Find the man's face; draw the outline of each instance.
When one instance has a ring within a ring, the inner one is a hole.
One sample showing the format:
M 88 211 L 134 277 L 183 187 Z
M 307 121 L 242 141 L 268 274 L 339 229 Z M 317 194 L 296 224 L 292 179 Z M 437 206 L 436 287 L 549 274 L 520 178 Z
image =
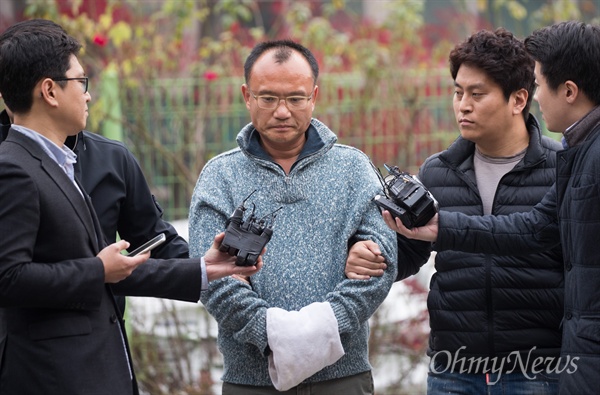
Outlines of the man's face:
M 546 78 L 541 72 L 541 64 L 536 61 L 534 71 L 535 75 L 536 91 L 534 95 L 534 100 L 538 102 L 542 117 L 548 130 L 559 133 L 563 133 L 575 120 L 571 121 L 568 111 L 568 107 L 563 99 L 564 95 L 560 95 L 561 91 L 565 89 L 564 85 L 560 85 L 557 90 L 552 90 L 548 85 Z
M 501 87 L 490 78 L 485 72 L 478 68 L 464 64 L 459 68 L 455 81 L 455 93 L 453 99 L 453 106 L 455 115 L 462 137 L 484 147 L 499 144 L 507 134 L 506 130 L 511 127 L 514 120 L 512 108 L 504 96 Z
M 90 93 L 85 91 L 85 82 L 82 80 L 67 80 L 64 87 L 57 86 L 56 90 L 60 105 L 59 108 L 61 115 L 60 119 L 63 124 L 63 128 L 69 135 L 73 135 L 84 129 L 87 121 L 88 113 L 88 103 L 91 99 Z M 70 62 L 70 69 L 65 73 L 65 78 L 78 78 L 85 77 L 84 70 L 76 57 L 72 56 Z
M 254 126 L 261 136 L 262 144 L 271 155 L 295 150 L 302 147 L 305 141 L 305 135 L 311 120 L 318 91 L 318 87 L 314 86 L 314 80 L 310 66 L 303 56 L 294 51 L 289 59 L 283 63 L 276 63 L 273 56 L 274 50 L 269 50 L 261 55 L 253 66 L 248 84 L 242 85 L 242 93 Z M 276 109 L 268 109 L 260 108 L 257 100 L 254 96 L 262 95 L 275 96 L 280 99 L 292 96 L 312 96 L 304 109 L 290 109 L 284 100 L 279 100 Z

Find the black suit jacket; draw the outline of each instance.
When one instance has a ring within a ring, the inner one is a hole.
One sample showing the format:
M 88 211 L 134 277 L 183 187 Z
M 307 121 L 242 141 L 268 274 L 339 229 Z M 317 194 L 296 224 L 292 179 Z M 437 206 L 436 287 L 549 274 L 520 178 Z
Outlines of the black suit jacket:
M 137 393 L 122 323 L 112 294 L 164 297 L 195 302 L 200 298 L 201 272 L 198 260 L 150 260 L 135 270 L 129 278 L 111 286 L 104 284 L 104 268 L 97 254 L 103 246 L 99 224 L 93 210 L 62 169 L 32 140 L 18 132 L 11 130 L 5 142 L 0 145 L 0 290 L 0 308 L 4 309 L 7 325 L 6 348 L 0 376 L 0 394 L 48 394 L 107 394 L 116 395 Z

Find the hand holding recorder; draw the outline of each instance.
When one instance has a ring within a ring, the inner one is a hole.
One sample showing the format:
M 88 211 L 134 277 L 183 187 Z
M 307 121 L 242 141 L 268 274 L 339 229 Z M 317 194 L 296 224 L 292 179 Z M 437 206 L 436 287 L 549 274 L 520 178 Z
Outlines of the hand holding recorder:
M 424 241 L 434 242 L 437 240 L 439 225 L 439 214 L 436 213 L 425 225 L 411 228 L 406 227 L 402 221 L 398 218 L 393 216 L 388 210 L 384 210 L 382 215 L 389 228 L 406 237 L 406 238 Z
M 433 196 L 421 182 L 417 177 L 401 171 L 395 166 L 393 167 L 383 164 L 390 174 L 385 178 L 378 172 L 386 196 L 378 195 L 372 200 L 383 211 L 388 211 L 394 218 L 398 218 L 406 228 L 411 228 L 423 226 L 438 212 L 439 207 L 438 203 Z
M 122 240 L 108 246 L 101 251 L 98 256 L 103 262 L 105 270 L 105 282 L 110 283 L 115 283 L 123 280 L 129 276 L 138 266 L 145 262 L 150 256 L 150 251 L 163 243 L 166 238 L 164 234 L 160 234 L 126 255 L 121 254 L 121 251 L 128 248 L 130 244 L 126 241 Z M 215 238 L 211 247 L 204 256 L 207 276 L 209 281 L 236 274 L 246 276 L 250 276 L 256 273 L 263 265 L 262 256 L 267 249 L 263 249 L 260 254 L 256 259 L 256 266 L 251 266 L 241 267 L 236 265 L 236 257 L 228 254 L 219 250 L 225 235 L 224 233 L 220 233 Z
M 260 270 L 263 265 L 262 255 L 267 251 L 264 247 L 255 260 L 255 265 L 241 266 L 236 264 L 238 257 L 235 255 L 231 255 L 227 252 L 220 251 L 220 247 L 225 237 L 224 231 L 216 236 L 210 249 L 205 253 L 204 258 L 209 281 L 228 276 L 233 275 L 251 276 Z

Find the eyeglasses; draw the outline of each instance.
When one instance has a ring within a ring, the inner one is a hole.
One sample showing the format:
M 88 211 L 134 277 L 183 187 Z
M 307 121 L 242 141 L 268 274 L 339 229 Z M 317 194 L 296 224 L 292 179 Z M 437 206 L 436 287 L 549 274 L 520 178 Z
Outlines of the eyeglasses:
M 309 102 L 312 98 L 314 91 L 313 87 L 313 93 L 309 96 L 289 96 L 282 98 L 277 96 L 265 95 L 255 95 L 249 88 L 249 91 L 256 100 L 259 108 L 267 110 L 273 110 L 277 108 L 281 100 L 284 100 L 288 109 L 291 110 L 302 110 L 306 108 Z
M 52 80 L 55 81 L 71 81 L 71 80 L 80 82 L 84 94 L 88 92 L 88 82 L 89 78 L 87 77 L 76 77 L 72 78 L 56 78 Z

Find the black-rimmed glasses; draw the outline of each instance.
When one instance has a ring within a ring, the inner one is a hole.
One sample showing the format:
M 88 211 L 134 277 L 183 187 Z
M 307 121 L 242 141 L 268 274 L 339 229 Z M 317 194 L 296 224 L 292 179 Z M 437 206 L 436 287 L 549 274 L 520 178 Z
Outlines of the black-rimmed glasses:
M 72 78 L 54 78 L 53 81 L 71 81 L 71 80 L 80 82 L 83 90 L 83 93 L 87 93 L 88 89 L 88 85 L 89 79 L 88 77 L 74 77 Z
M 310 96 L 289 96 L 282 98 L 277 96 L 267 95 L 255 95 L 249 88 L 248 90 L 250 93 L 256 100 L 259 108 L 267 110 L 273 110 L 277 108 L 281 100 L 284 100 L 289 110 L 304 110 L 307 106 L 309 101 L 311 100 L 314 93 L 314 87 L 313 92 Z

